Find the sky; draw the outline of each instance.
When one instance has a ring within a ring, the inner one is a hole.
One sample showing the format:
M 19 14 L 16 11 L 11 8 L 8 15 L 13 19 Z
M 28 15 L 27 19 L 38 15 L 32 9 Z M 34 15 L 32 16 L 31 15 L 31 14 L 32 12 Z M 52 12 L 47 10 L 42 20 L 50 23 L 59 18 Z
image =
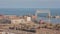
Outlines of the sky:
M 60 0 L 0 0 L 0 8 L 60 8 Z

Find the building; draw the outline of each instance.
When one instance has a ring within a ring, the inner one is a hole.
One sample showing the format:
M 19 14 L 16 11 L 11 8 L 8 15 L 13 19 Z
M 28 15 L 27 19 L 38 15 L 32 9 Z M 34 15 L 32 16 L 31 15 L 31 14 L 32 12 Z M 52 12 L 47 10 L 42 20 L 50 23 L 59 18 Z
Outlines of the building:
M 5 15 L 4 17 L 8 19 L 18 18 L 17 17 L 16 15 L 15 15 Z
M 8 19 L 0 19 L 0 23 L 3 24 L 11 24 L 11 21 Z
M 60 18 L 60 16 L 55 16 L 55 18 Z
M 36 19 L 37 17 L 33 15 L 32 18 L 32 19 Z
M 23 19 L 11 19 L 11 23 L 14 24 L 26 23 L 25 22 L 25 20 Z
M 4 19 L 4 15 L 0 15 L 0 19 Z
M 31 20 L 32 18 L 28 16 L 27 16 L 27 21 L 33 21 Z

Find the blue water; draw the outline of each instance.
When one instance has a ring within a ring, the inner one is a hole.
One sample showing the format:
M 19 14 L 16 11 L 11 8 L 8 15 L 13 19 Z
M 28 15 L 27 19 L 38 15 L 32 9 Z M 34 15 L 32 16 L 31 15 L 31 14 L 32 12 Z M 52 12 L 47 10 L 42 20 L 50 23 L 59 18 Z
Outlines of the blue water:
M 39 8 L 41 9 L 37 8 L 0 8 L 0 14 L 9 14 L 20 15 L 25 15 L 30 13 L 31 14 L 35 14 L 36 10 L 39 9 L 40 10 L 44 8 Z M 57 12 L 58 15 L 60 15 L 60 8 L 51 8 L 50 11 L 51 11 L 51 15 L 55 16 Z M 46 7 L 45 9 L 47 9 Z
M 3 14 L 6 15 L 4 14 L 9 15 L 24 15 L 33 14 L 34 15 L 37 9 L 39 10 L 43 9 L 47 9 L 49 8 L 0 8 L 0 14 Z M 60 8 L 51 8 L 49 9 L 50 11 L 52 16 L 59 15 L 60 17 Z M 60 21 L 60 19 L 51 18 L 51 22 L 55 23 L 59 23 Z M 43 18 L 41 19 L 48 20 L 48 18 L 47 18 Z M 39 17 L 38 19 L 40 19 Z

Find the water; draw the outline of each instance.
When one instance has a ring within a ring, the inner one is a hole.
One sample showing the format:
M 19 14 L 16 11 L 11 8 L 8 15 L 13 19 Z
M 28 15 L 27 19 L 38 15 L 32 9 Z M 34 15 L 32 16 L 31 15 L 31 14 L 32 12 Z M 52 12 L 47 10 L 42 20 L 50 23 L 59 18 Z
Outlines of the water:
M 43 8 L 1 8 L 0 10 L 0 14 L 2 14 L 6 15 L 4 14 L 9 15 L 26 15 L 31 14 L 35 14 L 36 10 L 38 9 L 42 10 L 40 9 L 44 9 Z M 54 16 L 59 15 L 60 17 L 60 8 L 50 8 L 51 15 Z M 52 23 L 59 23 L 60 21 L 60 19 L 50 18 L 52 19 L 50 19 Z M 48 18 L 38 18 L 38 20 L 41 19 L 48 20 Z M 46 9 L 48 8 L 44 8 L 45 9 Z M 38 14 L 38 16 L 39 16 L 39 15 Z
M 56 23 L 56 24 L 60 23 L 60 19 L 59 18 L 55 19 L 57 18 L 50 18 L 50 20 L 49 19 L 49 18 L 40 17 L 39 16 L 37 20 L 39 20 L 37 21 L 42 20 L 46 22 L 49 22 L 50 21 L 50 23 Z

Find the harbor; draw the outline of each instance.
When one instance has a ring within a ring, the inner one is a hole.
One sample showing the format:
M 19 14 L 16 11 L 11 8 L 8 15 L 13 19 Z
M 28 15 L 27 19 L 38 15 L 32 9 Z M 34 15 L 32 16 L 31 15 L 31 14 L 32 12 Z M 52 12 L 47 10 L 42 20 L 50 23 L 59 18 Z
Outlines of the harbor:
M 60 34 L 60 0 L 0 0 L 0 34 Z
M 60 24 L 59 23 L 53 23 L 53 22 L 51 22 L 51 20 L 50 21 L 51 17 L 50 17 L 51 16 L 49 10 L 43 10 L 43 11 L 41 10 L 41 11 L 39 10 L 37 11 L 35 15 L 24 15 L 24 16 L 17 16 L 17 15 L 0 15 L 0 32 L 1 34 L 56 34 L 56 33 L 59 34 L 60 33 Z M 48 20 L 45 19 L 44 21 L 44 18 L 47 18 L 47 17 L 42 17 L 42 18 L 40 17 L 40 19 L 38 19 L 38 13 L 47 13 L 49 17 Z M 57 19 L 57 18 L 54 18 L 54 19 Z M 46 11 L 46 12 L 43 12 Z M 47 11 L 48 11 L 48 12 Z M 38 19 L 38 20 L 37 20 Z

